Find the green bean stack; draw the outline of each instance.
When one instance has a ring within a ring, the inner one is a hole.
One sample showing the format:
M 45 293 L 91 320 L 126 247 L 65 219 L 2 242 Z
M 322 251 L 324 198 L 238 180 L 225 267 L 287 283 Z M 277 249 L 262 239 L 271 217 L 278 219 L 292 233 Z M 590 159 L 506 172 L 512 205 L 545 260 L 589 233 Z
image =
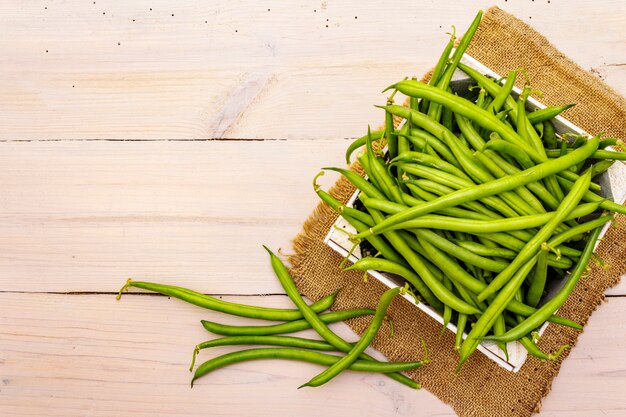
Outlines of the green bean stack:
M 526 101 L 534 91 L 527 85 L 517 94 L 513 90 L 518 71 L 511 71 L 505 80 L 492 79 L 462 63 L 461 59 L 481 19 L 480 12 L 453 53 L 446 47 L 429 82 L 423 83 L 407 77 L 385 89 L 408 96 L 409 107 L 394 105 L 390 99 L 381 109 L 385 112 L 384 129 L 367 134 L 350 144 L 346 153 L 347 163 L 358 148 L 366 147 L 357 158 L 367 179 L 341 168 L 323 168 L 342 173 L 360 192 L 353 208 L 345 206 L 315 185 L 316 194 L 357 230 L 349 239 L 361 247 L 362 257 L 347 270 L 374 270 L 398 275 L 405 279 L 420 300 L 442 315 L 444 323 L 453 322 L 457 328 L 456 347 L 459 353 L 459 369 L 484 339 L 494 340 L 506 355 L 506 342 L 520 341 L 530 354 L 546 359 L 554 359 L 565 347 L 554 353 L 543 353 L 536 347 L 534 334 L 546 321 L 579 329 L 580 325 L 556 314 L 586 269 L 601 229 L 612 217 L 610 212 L 626 213 L 626 207 L 603 197 L 597 179 L 615 160 L 625 160 L 624 154 L 605 148 L 624 145 L 619 140 L 577 135 L 557 135 L 554 120 L 573 105 L 569 104 L 530 111 Z M 454 93 L 450 88 L 452 73 L 462 69 L 472 81 L 472 88 Z M 547 296 L 547 291 L 563 279 L 568 279 L 556 295 Z M 394 119 L 401 119 L 398 129 L 388 122 Z
M 199 307 L 235 316 L 281 322 L 276 324 L 236 326 L 201 320 L 202 326 L 211 333 L 226 336 L 200 343 L 194 348 L 190 371 L 193 371 L 197 356 L 201 350 L 213 347 L 239 345 L 260 345 L 272 347 L 246 349 L 228 353 L 208 360 L 197 367 L 191 383 L 213 371 L 229 365 L 252 360 L 275 359 L 294 360 L 328 366 L 327 370 L 301 386 L 317 387 L 326 383 L 346 369 L 369 372 L 379 372 L 412 388 L 420 388 L 419 384 L 399 372 L 415 369 L 429 362 L 428 358 L 406 362 L 381 362 L 364 353 L 387 317 L 386 312 L 396 295 L 405 293 L 406 288 L 395 288 L 383 294 L 377 309 L 357 308 L 324 313 L 334 304 L 338 291 L 311 304 L 307 304 L 299 293 L 287 268 L 273 252 L 265 247 L 270 256 L 271 264 L 275 273 L 286 293 L 294 303 L 297 309 L 282 309 L 252 306 L 224 301 L 186 288 L 150 282 L 128 280 L 119 292 L 117 298 L 121 298 L 122 293 L 132 287 L 146 290 L 176 298 Z M 339 337 L 327 325 L 364 316 L 374 316 L 367 332 L 357 343 L 350 343 Z M 285 335 L 314 328 L 323 340 L 317 340 Z M 321 353 L 317 351 L 347 353 L 342 356 Z

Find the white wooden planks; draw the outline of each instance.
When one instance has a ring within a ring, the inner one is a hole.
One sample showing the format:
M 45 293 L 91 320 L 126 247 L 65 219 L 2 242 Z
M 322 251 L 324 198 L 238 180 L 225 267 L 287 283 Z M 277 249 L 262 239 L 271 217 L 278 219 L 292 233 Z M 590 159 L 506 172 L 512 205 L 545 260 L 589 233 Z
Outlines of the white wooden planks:
M 380 123 L 380 111 L 372 107 L 385 97 L 378 92 L 387 84 L 406 75 L 422 75 L 436 60 L 452 23 L 462 32 L 478 9 L 496 4 L 534 26 L 567 55 L 625 95 L 626 4 L 618 0 L 600 2 L 562 1 L 401 2 L 392 5 L 382 2 L 219 2 L 103 1 L 90 2 L 56 1 L 47 3 L 7 1 L 0 4 L 0 332 L 0 415 L 118 416 L 170 415 L 454 415 L 451 409 L 425 391 L 413 392 L 376 375 L 346 374 L 330 389 L 298 390 L 294 388 L 319 369 L 313 366 L 272 362 L 244 364 L 219 372 L 190 391 L 186 369 L 192 345 L 207 336 L 196 321 L 217 316 L 162 297 L 130 295 L 117 304 L 111 295 L 45 294 L 49 292 L 115 292 L 128 276 L 188 286 L 207 293 L 234 294 L 281 293 L 260 244 L 286 248 L 317 201 L 309 183 L 321 166 L 340 165 L 347 140 Z M 624 297 L 613 297 L 595 313 L 544 402 L 542 416 L 622 416 L 624 408 Z M 236 301 L 288 307 L 285 296 L 229 298 Z M 169 141 L 208 138 L 259 138 L 273 141 Z M 626 295 L 626 282 L 609 291 L 609 295 Z M 139 142 L 98 141 L 93 139 L 150 140 Z M 328 187 L 335 177 L 327 176 L 319 182 Z M 350 338 L 350 331 L 340 326 L 340 333 Z
M 90 138 L 145 139 L 225 137 L 315 139 L 355 137 L 365 130 L 366 125 L 379 123 L 381 113 L 371 106 L 384 100 L 380 89 L 407 75 L 421 75 L 435 64 L 452 24 L 463 32 L 478 9 L 496 4 L 534 26 L 554 44 L 584 68 L 593 69 L 618 91 L 626 93 L 626 83 L 621 71 L 626 53 L 626 3 L 616 0 L 599 3 L 551 1 L 521 2 L 493 1 L 467 2 L 404 2 L 398 5 L 381 2 L 271 2 L 191 1 L 178 5 L 163 0 L 128 2 L 118 0 L 90 2 L 57 1 L 48 3 L 9 1 L 0 3 L 0 140 L 31 139 L 81 139 Z
M 4 291 L 115 291 L 127 277 L 175 283 L 211 293 L 259 294 L 282 292 L 272 272 L 262 244 L 289 252 L 290 241 L 301 229 L 301 224 L 319 201 L 312 188 L 312 179 L 322 166 L 343 165 L 343 154 L 347 140 L 329 141 L 256 141 L 122 142 L 101 141 L 15 142 L 1 144 L 0 164 L 4 173 L 0 177 L 0 289 Z M 330 173 L 318 181 L 326 188 L 333 183 L 338 175 Z
M 1 371 L 0 408 L 4 415 L 89 416 L 163 416 L 230 415 L 289 416 L 349 415 L 454 416 L 452 410 L 426 391 L 414 391 L 378 375 L 345 373 L 322 389 L 295 389 L 321 369 L 313 365 L 274 361 L 244 363 L 220 370 L 198 381 L 193 390 L 189 388 L 190 375 L 187 369 L 194 344 L 212 337 L 199 325 L 200 318 L 232 323 L 250 323 L 250 320 L 234 319 L 163 297 L 127 295 L 117 302 L 109 295 L 0 294 L 0 367 Z M 560 373 L 543 405 L 542 416 L 583 416 L 596 415 L 621 416 L 626 405 L 623 393 L 623 376 L 626 370 L 622 352 L 626 342 L 626 326 L 621 318 L 626 312 L 626 301 L 622 298 L 613 298 L 596 311 Z M 224 297 L 231 301 L 289 308 L 289 300 L 283 296 L 266 297 Z M 199 361 L 234 350 L 233 348 L 217 348 L 200 354 Z M 344 325 L 332 326 L 341 335 L 351 341 L 356 337 Z M 310 331 L 305 337 L 315 337 Z

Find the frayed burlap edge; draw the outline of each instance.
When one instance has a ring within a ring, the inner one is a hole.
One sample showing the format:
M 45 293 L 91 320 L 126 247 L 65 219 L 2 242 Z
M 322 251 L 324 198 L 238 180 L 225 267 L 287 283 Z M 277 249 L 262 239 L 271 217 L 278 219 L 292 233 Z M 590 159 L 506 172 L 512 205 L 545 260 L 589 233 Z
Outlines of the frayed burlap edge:
M 458 375 L 454 370 L 458 357 L 453 348 L 453 335 L 449 332 L 440 335 L 441 326 L 403 299 L 396 299 L 390 309 L 396 330 L 394 339 L 384 329 L 374 342 L 374 346 L 391 360 L 414 360 L 422 356 L 420 338 L 425 339 L 430 349 L 433 363 L 408 375 L 422 383 L 425 388 L 453 407 L 460 416 L 529 416 L 539 410 L 542 398 L 550 391 L 552 382 L 568 352 L 553 362 L 543 362 L 530 357 L 518 373 L 507 372 L 478 352 L 472 356 Z M 580 102 L 565 116 L 592 134 L 601 131 L 623 138 L 626 120 L 626 101 L 593 76 L 570 61 L 527 25 L 497 8 L 492 8 L 486 14 L 469 51 L 474 57 L 496 71 L 503 73 L 510 68 L 525 67 L 534 86 L 545 91 L 544 103 L 549 104 Z M 368 306 L 374 308 L 385 287 L 375 280 L 364 281 L 361 273 L 340 271 L 338 265 L 342 258 L 322 242 L 337 217 L 333 210 L 321 202 L 304 223 L 302 232 L 293 241 L 294 254 L 289 259 L 298 288 L 308 297 L 315 301 L 341 287 L 334 309 Z M 603 269 L 591 264 L 590 276 L 580 281 L 567 303 L 559 310 L 559 314 L 584 324 L 603 299 L 605 291 L 619 282 L 620 277 L 626 270 L 626 245 L 620 244 L 626 240 L 626 216 L 617 216 L 614 225 L 603 239 L 596 252 L 610 268 Z M 574 346 L 580 333 L 572 329 L 550 325 L 539 342 L 540 349 L 551 352 L 564 344 Z M 341 201 L 347 201 L 355 188 L 343 177 L 328 191 Z M 358 318 L 347 323 L 359 334 L 369 324 L 369 318 Z M 525 52 L 514 57 L 503 46 L 493 47 L 495 41 L 507 45 L 503 40 L 515 41 L 516 50 Z M 530 65 L 523 59 L 544 62 Z M 557 72 L 557 79 L 543 73 Z M 351 169 L 360 170 L 356 164 Z

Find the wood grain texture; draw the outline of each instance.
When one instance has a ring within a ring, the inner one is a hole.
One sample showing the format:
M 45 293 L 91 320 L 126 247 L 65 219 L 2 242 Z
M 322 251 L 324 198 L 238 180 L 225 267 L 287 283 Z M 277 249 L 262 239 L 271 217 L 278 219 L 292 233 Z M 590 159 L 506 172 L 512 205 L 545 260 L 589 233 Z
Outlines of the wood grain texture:
M 319 202 L 311 186 L 312 177 L 325 165 L 343 166 L 343 153 L 348 141 L 266 141 L 117 142 L 112 141 L 9 142 L 1 144 L 0 162 L 3 172 L 0 182 L 0 290 L 36 292 L 114 292 L 127 277 L 186 286 L 206 293 L 235 294 L 283 293 L 272 272 L 261 244 L 289 251 L 291 238 L 298 233 L 306 216 Z M 324 188 L 333 183 L 337 175 L 330 173 L 318 180 Z M 626 294 L 626 283 L 611 290 L 612 295 Z
M 621 68 L 626 58 L 626 4 L 619 0 L 598 3 L 553 1 L 517 2 L 487 0 L 475 2 L 406 2 L 391 4 L 380 2 L 271 2 L 191 1 L 176 5 L 165 0 L 127 2 L 119 0 L 91 2 L 57 1 L 51 3 L 4 1 L 0 8 L 0 140 L 84 139 L 89 138 L 145 139 L 246 138 L 332 139 L 358 136 L 368 123 L 379 124 L 380 112 L 371 106 L 384 100 L 380 91 L 390 83 L 409 75 L 421 75 L 435 64 L 452 24 L 463 32 L 478 9 L 496 4 L 534 26 L 561 50 L 586 69 L 593 69 L 618 91 L 626 94 L 626 82 Z
M 271 361 L 238 365 L 218 372 L 189 389 L 187 367 L 193 344 L 208 337 L 197 321 L 203 317 L 244 324 L 250 321 L 229 319 L 162 297 L 131 294 L 116 303 L 110 294 L 78 294 L 116 291 L 127 277 L 167 282 L 214 294 L 239 294 L 232 301 L 280 307 L 291 306 L 285 295 L 258 297 L 250 294 L 282 294 L 260 245 L 286 249 L 317 200 L 309 183 L 321 166 L 342 165 L 347 139 L 363 135 L 368 124 L 380 125 L 381 88 L 406 75 L 420 75 L 434 65 L 452 23 L 462 32 L 478 9 L 496 4 L 535 27 L 567 55 L 626 96 L 626 3 L 619 0 L 596 2 L 570 1 L 386 2 L 248 2 L 88 1 L 20 2 L 12 0 L 0 2 L 0 307 L 0 416 L 200 416 L 293 416 L 346 415 L 454 416 L 453 410 L 425 391 L 413 392 L 378 375 L 346 374 L 325 389 L 294 389 L 320 369 L 315 366 Z M 541 416 L 622 416 L 624 409 L 626 281 L 607 292 L 613 296 L 594 314 L 545 401 Z M 335 329 L 347 338 L 356 337 L 343 325 Z M 335 181 L 329 174 L 320 181 L 325 188 Z
M 220 370 L 198 381 L 192 391 L 189 387 L 190 374 L 187 369 L 194 344 L 212 337 L 202 329 L 198 321 L 204 319 L 235 323 L 249 323 L 158 296 L 124 296 L 118 303 L 109 295 L 0 294 L 0 371 L 2 378 L 0 389 L 0 410 L 6 416 L 144 416 L 255 415 L 259 416 L 382 415 L 417 416 L 454 416 L 453 411 L 425 390 L 413 391 L 376 374 L 344 373 L 324 389 L 295 389 L 319 370 L 318 366 L 288 362 L 268 361 L 244 363 Z M 541 416 L 587 416 L 594 415 L 621 416 L 626 405 L 622 385 L 626 364 L 621 353 L 626 345 L 626 325 L 621 318 L 626 312 L 626 298 L 615 298 L 600 307 L 594 315 L 562 369 L 543 405 Z M 283 296 L 266 297 L 224 297 L 230 301 L 289 308 L 289 300 Z M 234 350 L 226 347 L 202 352 L 200 361 Z M 334 325 L 333 329 L 350 341 L 356 337 L 345 325 Z
M 290 239 L 298 233 L 305 218 L 319 201 L 312 188 L 312 179 L 324 165 L 343 165 L 343 151 L 348 142 L 336 141 L 257 141 L 115 142 L 106 141 L 14 142 L 1 144 L 0 162 L 3 172 L 0 183 L 0 289 L 6 291 L 115 291 L 129 275 L 137 279 L 169 282 L 212 293 L 257 294 L 283 292 L 272 274 L 263 244 L 289 251 Z M 326 188 L 337 178 L 334 173 L 319 179 Z

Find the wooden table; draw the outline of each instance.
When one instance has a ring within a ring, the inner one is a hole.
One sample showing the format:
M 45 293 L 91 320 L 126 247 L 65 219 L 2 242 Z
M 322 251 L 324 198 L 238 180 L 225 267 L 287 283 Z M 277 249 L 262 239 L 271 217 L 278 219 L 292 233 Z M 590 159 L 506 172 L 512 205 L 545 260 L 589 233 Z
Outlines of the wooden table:
M 128 277 L 182 285 L 229 300 L 269 306 L 291 306 L 272 274 L 262 243 L 289 252 L 290 241 L 317 202 L 310 182 L 321 166 L 340 165 L 348 142 L 382 120 L 381 112 L 372 106 L 385 98 L 378 92 L 390 82 L 426 71 L 436 60 L 452 23 L 463 31 L 479 7 L 488 8 L 493 2 L 357 2 L 289 2 L 189 1 L 179 5 L 164 1 L 2 2 L 0 6 L 0 323 L 0 416 L 187 416 L 454 415 L 452 409 L 424 390 L 414 392 L 377 375 L 345 374 L 324 389 L 295 389 L 320 369 L 314 366 L 277 362 L 246 363 L 217 372 L 190 390 L 187 368 L 193 345 L 209 337 L 197 322 L 202 318 L 241 323 L 161 296 L 127 295 L 118 303 L 113 295 Z M 622 416 L 626 411 L 626 283 L 612 289 L 591 319 L 544 402 L 542 416 Z M 626 94 L 626 2 L 538 1 L 528 2 L 494 1 L 543 33 L 561 50 L 622 94 Z M 354 337 L 344 325 L 336 327 L 343 336 Z M 327 174 L 321 184 L 329 186 L 336 178 Z

